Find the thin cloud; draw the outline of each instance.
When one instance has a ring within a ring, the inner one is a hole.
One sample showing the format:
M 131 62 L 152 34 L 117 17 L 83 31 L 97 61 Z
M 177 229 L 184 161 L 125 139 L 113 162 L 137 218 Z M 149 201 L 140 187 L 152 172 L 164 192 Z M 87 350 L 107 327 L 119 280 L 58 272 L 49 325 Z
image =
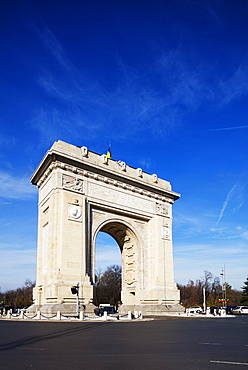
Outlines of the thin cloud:
M 248 231 L 244 232 L 241 234 L 241 236 L 242 238 L 246 240 L 248 240 Z
M 198 224 L 199 226 L 199 220 L 196 215 L 196 212 L 194 212 L 194 216 L 191 216 L 188 212 L 183 213 L 178 211 L 174 211 L 174 224 L 177 226 L 185 224 L 187 225 L 187 224 L 192 226 L 193 225 L 197 226 Z
M 96 265 L 96 269 L 101 269 L 105 270 L 109 265 L 115 264 L 120 265 L 121 263 L 121 253 L 119 248 L 115 241 L 113 239 L 113 244 L 111 245 L 106 245 L 98 246 L 96 249 L 96 257 L 95 261 Z
M 35 187 L 30 184 L 29 178 L 21 178 L 15 177 L 5 172 L 1 171 L 0 172 L 0 198 L 11 199 L 17 199 L 24 200 L 28 198 L 30 198 L 36 195 L 37 191 L 36 191 Z
M 248 70 L 247 65 L 240 65 L 233 74 L 230 78 L 225 81 L 220 81 L 218 87 L 220 92 L 222 96 L 220 99 L 219 103 L 223 105 L 229 104 L 232 101 L 243 96 L 247 95 L 248 91 Z
M 197 111 L 203 104 L 210 103 L 217 109 L 247 92 L 246 83 L 241 82 L 245 74 L 245 68 L 240 66 L 230 79 L 223 82 L 214 75 L 212 66 L 201 63 L 193 57 L 194 51 L 188 54 L 181 44 L 175 49 L 154 54 L 153 62 L 145 74 L 128 65 L 118 56 L 114 56 L 113 63 L 119 70 L 119 76 L 111 91 L 89 77 L 86 72 L 77 69 L 68 56 L 62 45 L 51 30 L 47 28 L 43 32 L 34 27 L 35 31 L 45 48 L 49 56 L 53 57 L 58 65 L 60 73 L 54 72 L 47 67 L 36 81 L 46 93 L 56 99 L 60 105 L 58 109 L 54 106 L 43 111 L 40 121 L 41 112 L 37 112 L 32 121 L 36 129 L 50 141 L 54 140 L 62 132 L 69 140 L 78 136 L 79 129 L 83 129 L 86 137 L 98 137 L 100 131 L 109 138 L 110 133 L 117 140 L 124 140 L 128 129 L 133 131 L 133 136 L 138 138 L 140 132 L 147 132 L 165 137 L 170 137 L 171 133 L 183 124 L 184 119 L 187 114 Z M 215 13 L 210 6 L 207 10 L 212 17 Z
M 222 267 L 224 263 L 225 265 L 229 283 L 236 289 L 240 289 L 240 279 L 239 277 L 243 270 L 244 280 L 247 275 L 247 264 L 244 258 L 246 254 L 247 245 L 243 243 L 235 244 L 232 243 L 229 248 L 226 244 L 222 244 L 218 247 L 210 243 L 208 244 L 182 244 L 174 246 L 174 255 L 175 279 L 178 283 L 185 284 L 190 280 L 194 281 L 200 279 L 204 270 L 212 272 L 214 276 L 219 276 Z M 235 266 L 239 266 L 239 270 L 238 272 Z
M 51 30 L 47 27 L 42 31 L 44 32 L 40 31 L 33 23 L 32 28 L 39 38 L 43 44 L 44 46 L 49 52 L 56 60 L 60 67 L 66 71 L 71 75 L 74 71 L 75 74 L 76 70 L 73 65 L 67 57 L 65 52 L 62 46 L 58 40 Z
M 181 124 L 185 109 L 195 110 L 199 105 L 197 98 L 204 85 L 195 73 L 191 73 L 189 68 L 185 69 L 183 63 L 172 63 L 177 59 L 175 54 L 172 61 L 169 54 L 167 60 L 164 56 L 160 64 L 160 70 L 151 68 L 145 76 L 124 63 L 117 56 L 116 64 L 119 68 L 120 74 L 115 87 L 109 92 L 102 86 L 91 81 L 71 63 L 62 46 L 48 27 L 44 32 L 35 30 L 46 49 L 55 59 L 61 69 L 60 76 L 46 69 L 38 79 L 38 83 L 48 94 L 64 104 L 63 109 L 58 111 L 56 130 L 61 132 L 61 124 L 66 132 L 71 131 L 72 136 L 77 131 L 78 127 L 84 127 L 89 136 L 96 132 L 94 128 L 101 122 L 101 127 L 105 128 L 105 132 L 109 132 L 108 128 L 115 126 L 116 130 L 113 134 L 121 138 L 123 134 L 123 127 L 128 127 L 134 131 L 147 131 L 162 135 L 169 135 L 174 128 Z M 35 126 L 45 134 L 51 120 L 46 119 L 46 116 L 53 116 L 52 112 L 48 111 L 43 114 L 41 122 L 39 115 L 32 121 L 40 123 Z M 184 78 L 177 78 L 177 84 L 173 79 L 169 82 L 161 81 L 161 73 L 166 77 L 168 70 L 173 72 L 175 68 Z M 154 80 L 158 81 L 158 85 L 154 84 Z M 184 109 L 178 108 L 184 106 Z
M 200 19 L 203 20 L 211 21 L 215 24 L 220 25 L 222 24 L 221 19 L 218 15 L 217 11 L 219 10 L 219 3 L 215 1 L 214 1 L 212 6 L 208 0 L 194 1 L 187 1 L 183 1 L 184 6 L 187 5 L 189 10 L 188 12 L 188 16 L 192 17 L 198 20 Z
M 154 164 L 151 158 L 148 158 L 140 160 L 140 164 L 142 168 L 148 169 L 148 170 L 153 168 L 154 166 Z
M 247 229 L 246 225 L 241 224 L 237 217 L 234 219 L 238 222 L 232 226 L 231 228 L 227 218 L 227 223 L 222 223 L 220 227 L 220 221 L 227 209 L 232 218 L 232 214 L 238 212 L 242 212 L 241 208 L 245 206 L 247 195 L 246 197 L 247 189 L 247 183 L 245 175 L 242 175 L 234 186 L 232 191 L 229 191 L 229 194 L 221 206 L 221 211 L 216 212 L 214 207 L 210 203 L 209 209 L 205 206 L 199 206 L 197 202 L 189 207 L 190 206 L 177 203 L 173 212 L 174 218 L 173 227 L 175 231 L 174 239 L 178 242 L 184 240 L 192 240 L 192 242 L 196 240 L 200 237 L 202 241 L 208 242 L 212 242 L 212 240 L 238 240 L 243 239 L 242 233 Z M 239 198 L 243 199 L 242 205 L 239 202 Z
M 35 280 L 36 266 L 36 248 L 31 249 L 31 248 L 24 250 L 19 248 L 19 246 L 11 245 L 6 245 L 0 244 L 1 262 L 1 270 L 0 274 L 1 278 L 1 290 L 4 291 L 8 289 L 15 289 L 23 285 L 26 278 L 30 278 L 31 280 Z

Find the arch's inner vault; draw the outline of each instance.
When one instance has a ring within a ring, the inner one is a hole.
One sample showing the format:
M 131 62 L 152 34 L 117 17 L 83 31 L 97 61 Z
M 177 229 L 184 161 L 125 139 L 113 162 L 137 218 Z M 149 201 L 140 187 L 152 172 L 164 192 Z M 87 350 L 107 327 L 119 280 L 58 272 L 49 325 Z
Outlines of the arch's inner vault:
M 81 303 L 89 307 L 93 299 L 95 260 L 95 243 L 98 232 L 103 231 L 112 236 L 119 245 L 122 257 L 122 313 L 134 309 L 140 310 L 145 314 L 162 314 L 170 309 L 179 310 L 179 292 L 174 281 L 172 246 L 172 205 L 179 195 L 171 190 L 170 182 L 128 166 L 122 161 L 116 161 L 89 151 L 86 147 L 77 147 L 58 140 L 46 154 L 30 181 L 39 188 L 38 252 L 37 257 L 37 278 L 34 293 L 34 306 L 51 311 L 57 309 L 69 311 L 75 309 L 76 299 L 71 293 L 70 287 L 79 282 L 79 295 Z

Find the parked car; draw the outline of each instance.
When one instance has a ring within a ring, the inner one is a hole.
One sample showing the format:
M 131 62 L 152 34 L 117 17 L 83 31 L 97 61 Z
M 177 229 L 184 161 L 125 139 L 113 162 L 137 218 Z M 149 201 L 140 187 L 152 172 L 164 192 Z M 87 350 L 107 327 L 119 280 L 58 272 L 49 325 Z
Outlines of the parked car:
M 199 306 L 193 306 L 188 309 L 189 311 L 189 313 L 200 313 L 204 310 L 201 309 L 203 308 Z
M 222 310 L 222 307 L 218 306 L 211 306 L 210 309 L 210 314 L 212 314 L 216 313 L 218 315 L 221 308 Z
M 235 314 L 248 314 L 248 306 L 240 306 L 236 307 L 235 309 L 233 309 L 232 313 Z
M 13 310 L 10 312 L 14 313 L 17 313 L 18 311 L 18 309 L 12 306 L 8 305 L 4 306 L 1 306 L 0 309 L 0 314 L 7 314 L 9 310 Z
M 103 316 L 104 312 L 107 312 L 107 314 L 116 314 L 117 312 L 114 306 L 103 306 L 105 307 L 100 307 L 95 309 L 94 311 L 96 315 L 101 316 Z
M 233 308 L 234 310 L 237 306 L 230 305 L 232 306 L 227 306 L 225 307 L 226 311 L 227 314 L 231 314 L 233 312 Z

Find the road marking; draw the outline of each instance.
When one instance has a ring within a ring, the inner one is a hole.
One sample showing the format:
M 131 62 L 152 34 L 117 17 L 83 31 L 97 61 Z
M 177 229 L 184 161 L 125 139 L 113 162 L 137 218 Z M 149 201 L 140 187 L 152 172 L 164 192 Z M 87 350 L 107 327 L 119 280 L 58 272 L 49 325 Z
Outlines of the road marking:
M 35 348 L 25 347 L 21 347 L 18 349 L 25 350 L 37 350 L 44 351 L 44 348 Z
M 210 360 L 211 363 L 217 363 L 226 364 L 241 365 L 248 366 L 248 363 L 233 362 L 223 361 L 212 361 Z
M 223 345 L 220 343 L 198 343 L 201 345 Z

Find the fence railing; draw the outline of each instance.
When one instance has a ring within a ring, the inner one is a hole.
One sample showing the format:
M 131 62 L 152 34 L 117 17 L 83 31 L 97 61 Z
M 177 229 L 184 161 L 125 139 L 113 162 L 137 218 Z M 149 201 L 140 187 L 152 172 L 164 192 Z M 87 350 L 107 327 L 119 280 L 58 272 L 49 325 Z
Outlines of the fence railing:
M 38 310 L 35 314 L 27 313 L 21 311 L 13 313 L 11 309 L 5 312 L 0 313 L 0 319 L 27 320 L 59 320 L 57 321 L 66 320 L 82 321 L 87 320 L 100 320 L 104 321 L 123 320 L 135 320 L 144 318 L 141 311 L 134 311 L 134 314 L 129 310 L 128 314 L 122 315 L 116 314 L 118 315 L 108 315 L 106 311 L 104 312 L 103 316 L 99 316 L 87 314 L 82 311 L 80 311 L 79 315 L 70 313 L 66 314 L 67 313 L 61 313 L 61 311 L 58 311 L 54 314 L 44 313 Z

